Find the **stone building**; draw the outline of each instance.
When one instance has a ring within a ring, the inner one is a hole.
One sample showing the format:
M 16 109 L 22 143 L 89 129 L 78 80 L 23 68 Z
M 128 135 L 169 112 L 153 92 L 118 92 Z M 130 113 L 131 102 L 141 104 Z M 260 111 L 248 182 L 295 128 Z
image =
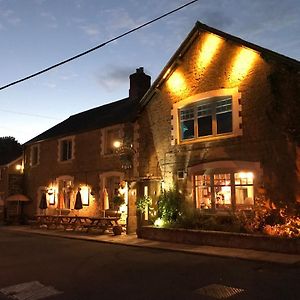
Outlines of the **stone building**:
M 42 195 L 46 193 L 48 214 L 62 214 L 99 215 L 111 208 L 114 196 L 121 191 L 126 199 L 125 204 L 121 209 L 129 233 L 136 228 L 136 199 L 145 195 L 151 196 L 155 205 L 161 190 L 176 186 L 192 206 L 205 212 L 220 212 L 252 209 L 256 201 L 262 197 L 269 199 L 278 206 L 296 207 L 300 200 L 299 170 L 300 93 L 299 62 L 197 22 L 150 88 L 150 77 L 140 68 L 130 76 L 130 97 L 74 115 L 26 143 L 24 157 L 25 192 L 33 202 L 27 207 L 27 214 L 31 216 L 41 212 L 39 205 Z M 80 212 L 74 209 L 76 196 L 79 192 L 84 205 Z
M 300 200 L 299 168 L 300 114 L 300 93 L 299 62 L 197 22 L 195 26 L 162 71 L 141 101 L 142 111 L 139 118 L 139 124 L 141 133 L 139 152 L 139 176 L 148 178 L 153 186 L 161 185 L 166 189 L 176 185 L 191 205 L 204 211 L 230 211 L 240 209 L 251 209 L 259 197 L 266 197 L 279 206 L 287 205 L 293 209 Z M 160 184 L 156 179 L 161 178 Z
M 25 158 L 24 167 L 26 194 L 33 200 L 33 204 L 27 208 L 27 214 L 31 216 L 43 213 L 40 205 L 42 194 L 46 194 L 47 203 L 46 214 L 79 214 L 83 216 L 102 216 L 108 208 L 113 209 L 113 199 L 120 192 L 125 199 L 125 204 L 120 208 L 122 212 L 122 222 L 126 223 L 127 217 L 135 230 L 136 214 L 135 208 L 136 188 L 133 179 L 138 177 L 135 151 L 138 152 L 138 125 L 136 121 L 138 112 L 138 103 L 150 86 L 151 77 L 144 73 L 143 68 L 138 68 L 134 74 L 130 75 L 130 84 L 129 97 L 115 102 L 88 110 L 72 116 L 29 141 L 25 145 Z M 75 201 L 77 193 L 80 193 L 83 207 L 80 211 L 75 209 Z
M 20 156 L 5 164 L 0 165 L 0 223 L 6 221 L 10 219 L 14 219 L 18 218 L 21 214 L 23 207 L 23 202 L 27 202 L 29 200 L 23 193 L 24 188 L 23 181 L 23 158 L 24 157 Z

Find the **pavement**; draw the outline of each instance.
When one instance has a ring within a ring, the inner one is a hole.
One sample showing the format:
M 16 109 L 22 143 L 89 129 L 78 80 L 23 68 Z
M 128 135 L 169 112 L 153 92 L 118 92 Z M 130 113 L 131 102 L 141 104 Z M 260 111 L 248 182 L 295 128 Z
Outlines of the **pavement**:
M 294 254 L 288 254 L 275 252 L 257 251 L 257 250 L 233 248 L 217 247 L 201 245 L 197 245 L 174 243 L 149 240 L 137 238 L 136 234 L 132 234 L 128 235 L 124 234 L 115 236 L 110 233 L 100 234 L 80 232 L 56 230 L 51 230 L 43 228 L 36 229 L 29 226 L 2 226 L 1 230 L 13 231 L 33 234 L 37 234 L 57 237 L 82 240 L 105 243 L 115 244 L 127 246 L 147 248 L 181 252 L 199 255 L 205 255 L 241 259 L 245 260 L 258 261 L 290 265 L 300 265 L 300 255 Z

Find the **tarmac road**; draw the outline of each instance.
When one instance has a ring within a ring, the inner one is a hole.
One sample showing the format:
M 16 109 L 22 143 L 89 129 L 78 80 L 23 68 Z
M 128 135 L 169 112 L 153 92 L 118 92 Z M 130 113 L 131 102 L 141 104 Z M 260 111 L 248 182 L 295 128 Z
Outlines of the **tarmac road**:
M 7 231 L 0 228 L 0 299 L 45 299 L 48 295 L 52 295 L 47 299 L 156 299 L 253 299 L 271 300 L 300 299 L 298 293 L 300 273 L 299 266 L 295 265 L 285 265 L 210 256 L 196 255 L 169 251 L 101 243 L 81 240 L 77 240 Z M 11 296 L 4 295 L 10 292 Z

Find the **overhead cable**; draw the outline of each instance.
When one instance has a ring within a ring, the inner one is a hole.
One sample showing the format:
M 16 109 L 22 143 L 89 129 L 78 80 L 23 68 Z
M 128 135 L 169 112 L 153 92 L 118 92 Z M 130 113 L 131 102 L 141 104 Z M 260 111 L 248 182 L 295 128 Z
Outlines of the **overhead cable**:
M 111 39 L 105 42 L 87 50 L 69 58 L 62 61 L 44 69 L 25 77 L 10 83 L 1 87 L 0 86 L 0 90 L 2 90 L 27 80 L 49 71 L 62 65 L 79 58 L 85 55 L 105 46 L 106 45 L 126 36 L 138 30 L 151 24 L 184 8 L 198 1 L 199 0 L 193 0 L 181 6 L 162 15 L 130 30 Z

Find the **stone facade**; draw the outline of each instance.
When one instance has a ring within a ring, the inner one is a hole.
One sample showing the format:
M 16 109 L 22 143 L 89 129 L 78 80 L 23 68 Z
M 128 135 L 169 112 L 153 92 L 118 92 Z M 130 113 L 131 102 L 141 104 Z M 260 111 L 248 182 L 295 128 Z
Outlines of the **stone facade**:
M 258 195 L 258 189 L 263 187 L 263 191 L 267 193 L 267 197 L 279 205 L 286 203 L 295 203 L 296 199 L 300 200 L 299 179 L 299 172 L 296 167 L 299 162 L 299 150 L 296 137 L 290 137 L 286 122 L 290 119 L 284 114 L 289 113 L 290 117 L 294 122 L 290 125 L 289 129 L 299 132 L 299 72 L 283 62 L 274 58 L 265 58 L 263 54 L 228 39 L 223 38 L 206 31 L 199 31 L 182 46 L 160 76 L 160 80 L 156 80 L 157 86 L 148 94 L 149 100 L 142 113 L 140 119 L 142 135 L 141 144 L 150 146 L 143 152 L 143 161 L 148 163 L 140 164 L 142 174 L 148 173 L 150 169 L 167 184 L 167 188 L 176 185 L 184 192 L 186 199 L 195 204 L 195 196 L 194 175 L 206 173 L 205 165 L 213 168 L 222 173 L 230 172 L 229 163 L 235 164 L 235 168 L 231 168 L 234 172 L 247 171 L 254 172 L 254 193 Z M 209 94 L 217 94 L 225 90 L 235 89 L 238 94 L 237 119 L 239 134 L 180 141 L 179 116 L 173 113 L 187 99 L 191 99 L 190 103 Z M 148 127 L 151 131 L 151 138 L 147 132 Z M 276 82 L 271 78 L 277 78 Z

